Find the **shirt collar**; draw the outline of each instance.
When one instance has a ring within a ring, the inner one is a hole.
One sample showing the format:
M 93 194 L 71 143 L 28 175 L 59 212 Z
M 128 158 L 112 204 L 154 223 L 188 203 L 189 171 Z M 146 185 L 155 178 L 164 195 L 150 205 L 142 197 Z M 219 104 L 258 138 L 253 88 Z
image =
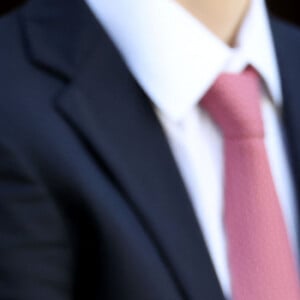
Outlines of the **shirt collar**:
M 263 0 L 253 0 L 247 15 L 243 23 L 237 38 L 236 51 L 240 53 L 244 56 L 246 63 L 248 63 L 255 67 L 264 81 L 272 99 L 277 106 L 282 105 L 282 95 L 279 71 L 277 61 L 269 19 L 269 17 Z
M 108 33 L 123 57 L 130 71 L 158 109 L 168 117 L 174 120 L 179 120 L 198 103 L 220 73 L 224 71 L 238 71 L 248 63 L 252 64 L 263 78 L 275 103 L 280 104 L 281 94 L 279 78 L 268 18 L 263 0 L 252 0 L 250 8 L 238 35 L 236 47 L 232 49 L 215 36 L 203 25 L 173 0 L 85 0 Z

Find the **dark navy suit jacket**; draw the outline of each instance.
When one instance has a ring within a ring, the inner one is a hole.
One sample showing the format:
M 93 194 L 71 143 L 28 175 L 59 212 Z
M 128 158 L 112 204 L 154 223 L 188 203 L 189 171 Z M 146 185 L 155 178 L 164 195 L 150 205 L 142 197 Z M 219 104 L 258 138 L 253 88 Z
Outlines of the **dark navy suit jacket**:
M 141 300 L 224 300 L 222 293 L 185 189 L 166 140 L 149 100 L 132 77 L 113 45 L 82 0 L 32 0 L 19 10 L 1 19 L 0 24 L 0 269 L 0 300 L 69 300 L 74 299 Z M 300 184 L 300 34 L 297 29 L 271 18 L 282 80 L 284 99 L 282 116 L 296 187 Z

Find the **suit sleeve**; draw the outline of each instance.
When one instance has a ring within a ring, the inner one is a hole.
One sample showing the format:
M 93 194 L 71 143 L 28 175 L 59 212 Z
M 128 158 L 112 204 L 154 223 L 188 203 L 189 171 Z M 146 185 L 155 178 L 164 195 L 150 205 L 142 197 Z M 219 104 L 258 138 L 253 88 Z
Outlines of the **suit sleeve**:
M 73 299 L 72 294 L 73 255 L 70 240 L 66 229 L 66 225 L 59 206 L 49 194 L 44 186 L 36 180 L 20 156 L 7 145 L 0 144 L 0 299 L 19 300 L 66 300 Z

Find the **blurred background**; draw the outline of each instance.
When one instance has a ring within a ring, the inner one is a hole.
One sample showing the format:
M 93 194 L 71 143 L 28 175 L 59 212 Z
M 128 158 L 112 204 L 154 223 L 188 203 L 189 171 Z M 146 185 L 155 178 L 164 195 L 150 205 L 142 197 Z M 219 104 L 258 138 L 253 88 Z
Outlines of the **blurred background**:
M 276 15 L 282 18 L 300 26 L 300 1 L 298 0 L 266 0 L 271 11 L 272 12 Z M 22 3 L 26 2 L 26 0 L 1 0 L 0 5 L 0 15 L 4 14 L 16 8 L 17 6 L 22 5 Z

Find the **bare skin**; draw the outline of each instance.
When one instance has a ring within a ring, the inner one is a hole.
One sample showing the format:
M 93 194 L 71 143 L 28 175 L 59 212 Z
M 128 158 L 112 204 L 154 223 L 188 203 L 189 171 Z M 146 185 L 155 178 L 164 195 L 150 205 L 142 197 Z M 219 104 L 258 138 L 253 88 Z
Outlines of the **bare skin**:
M 251 0 L 178 0 L 176 1 L 188 10 L 188 11 L 203 23 L 216 35 L 226 43 L 230 46 L 233 46 L 235 38 L 241 23 L 247 11 L 249 4 Z

